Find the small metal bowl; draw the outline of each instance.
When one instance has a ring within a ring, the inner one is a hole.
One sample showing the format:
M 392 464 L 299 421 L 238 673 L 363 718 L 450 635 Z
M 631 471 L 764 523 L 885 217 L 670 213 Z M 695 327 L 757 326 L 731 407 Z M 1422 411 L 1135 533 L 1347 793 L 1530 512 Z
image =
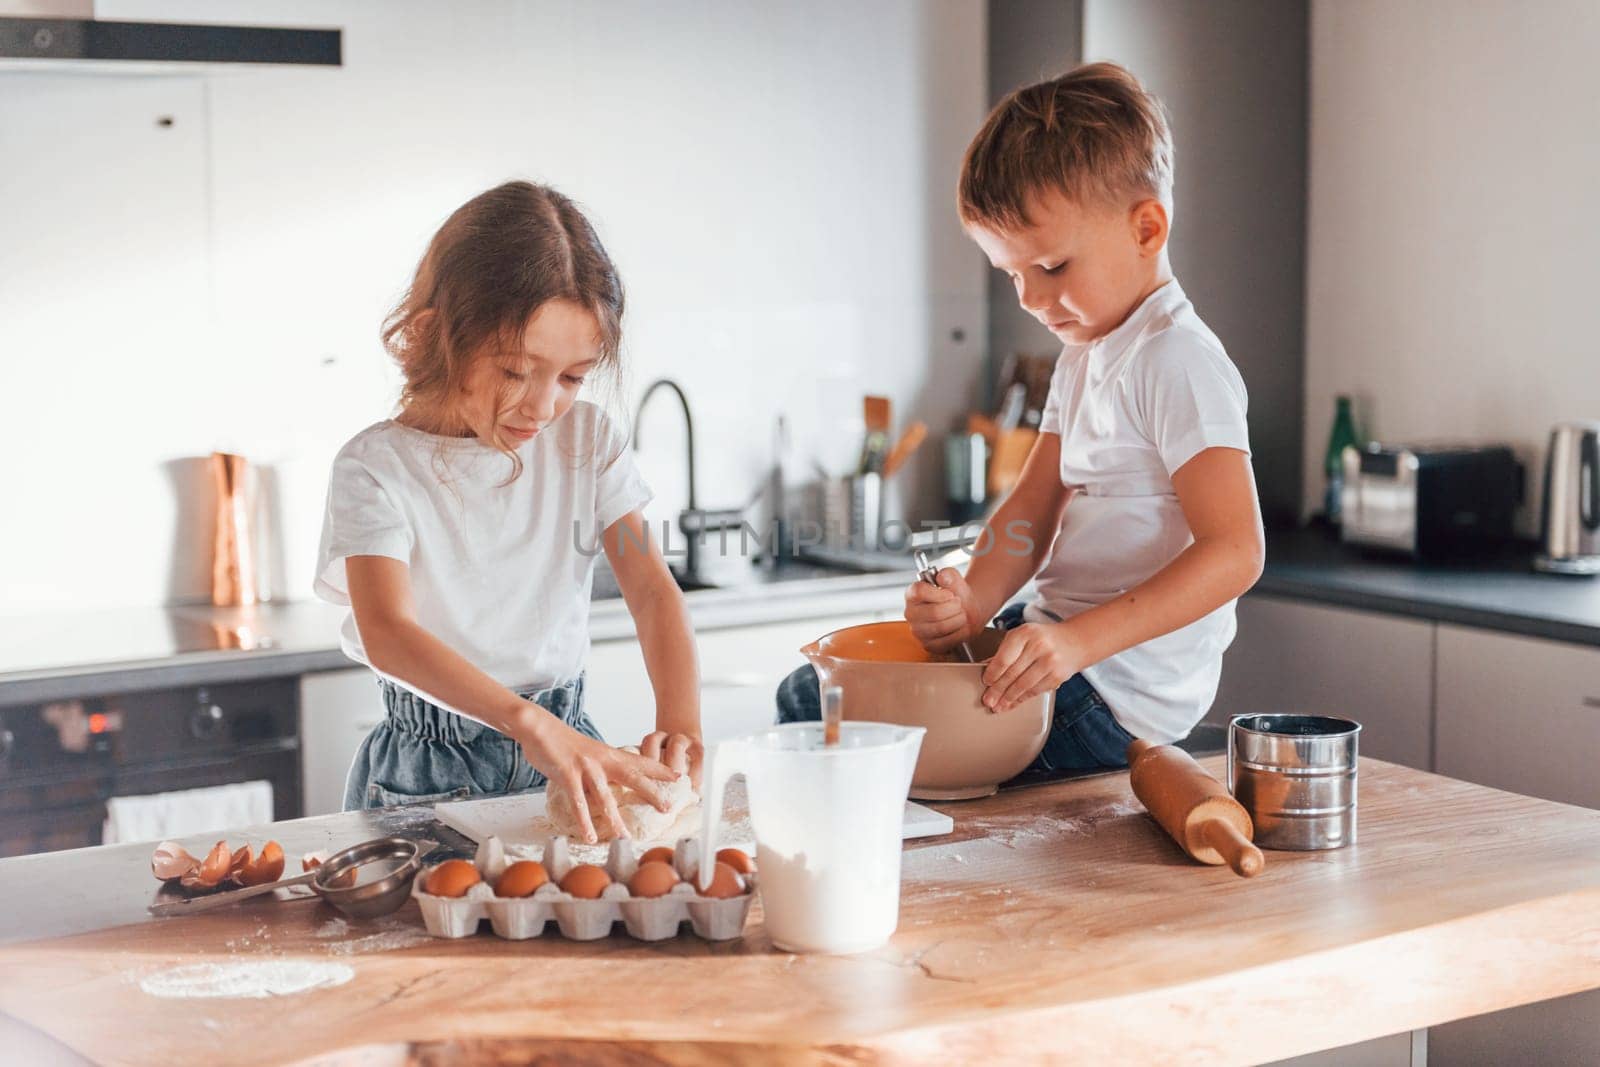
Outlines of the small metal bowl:
M 388 837 L 361 843 L 337 852 L 317 868 L 311 881 L 312 888 L 329 903 L 346 914 L 356 918 L 370 918 L 390 914 L 402 906 L 408 898 L 413 881 L 421 869 L 421 857 L 434 847 L 434 842 L 420 843 L 399 837 Z M 387 861 L 395 862 L 396 867 L 377 879 L 362 883 L 356 873 L 361 867 Z M 339 884 L 353 880 L 357 884 Z

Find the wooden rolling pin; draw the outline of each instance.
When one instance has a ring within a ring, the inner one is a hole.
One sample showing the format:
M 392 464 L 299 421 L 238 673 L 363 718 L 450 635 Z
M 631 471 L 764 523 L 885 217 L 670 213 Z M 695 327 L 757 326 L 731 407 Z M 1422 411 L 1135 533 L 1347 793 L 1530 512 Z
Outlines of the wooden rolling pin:
M 1226 865 L 1242 877 L 1253 877 L 1264 868 L 1264 856 L 1252 842 L 1253 826 L 1247 811 L 1187 753 L 1175 747 L 1136 739 L 1127 747 L 1132 790 L 1157 821 L 1192 858 L 1210 865 Z

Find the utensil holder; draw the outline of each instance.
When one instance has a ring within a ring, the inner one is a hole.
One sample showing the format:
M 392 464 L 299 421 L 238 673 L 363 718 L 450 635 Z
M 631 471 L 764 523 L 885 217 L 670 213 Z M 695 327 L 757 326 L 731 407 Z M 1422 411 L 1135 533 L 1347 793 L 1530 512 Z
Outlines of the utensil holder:
M 883 479 L 877 473 L 864 473 L 830 480 L 824 485 L 822 515 L 824 544 L 831 550 L 875 551 L 880 548 L 883 514 Z

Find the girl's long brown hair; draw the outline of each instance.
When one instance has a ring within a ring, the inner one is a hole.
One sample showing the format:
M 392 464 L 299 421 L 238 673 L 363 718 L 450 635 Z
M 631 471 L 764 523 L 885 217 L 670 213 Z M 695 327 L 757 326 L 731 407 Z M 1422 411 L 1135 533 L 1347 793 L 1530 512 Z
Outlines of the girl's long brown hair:
M 400 366 L 404 381 L 399 402 L 402 412 L 424 412 L 447 427 L 465 426 L 458 409 L 471 362 L 484 353 L 520 352 L 525 325 L 539 309 L 552 300 L 568 300 L 591 311 L 598 327 L 601 352 L 595 371 L 615 376 L 619 361 L 624 292 L 617 270 L 590 223 L 573 201 L 548 186 L 513 180 L 477 195 L 453 212 L 430 241 L 407 292 L 386 318 L 381 335 L 385 347 Z M 512 481 L 521 473 L 520 460 L 513 448 L 494 442 L 513 462 Z

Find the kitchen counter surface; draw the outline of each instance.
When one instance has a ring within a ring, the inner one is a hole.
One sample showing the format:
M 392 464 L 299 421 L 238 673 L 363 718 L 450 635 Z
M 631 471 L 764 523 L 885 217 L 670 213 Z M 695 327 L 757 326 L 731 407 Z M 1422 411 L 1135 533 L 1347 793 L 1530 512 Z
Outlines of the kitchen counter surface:
M 341 669 L 354 665 L 338 648 L 344 609 L 318 601 L 290 601 L 245 608 L 217 608 L 207 605 L 107 609 L 99 612 L 45 614 L 0 621 L 0 706 L 98 696 L 129 690 L 216 684 Z M 685 595 L 696 627 L 705 629 L 878 609 L 899 599 L 891 593 L 911 581 L 909 571 L 868 572 L 798 562 L 773 569 L 749 568 L 718 588 L 693 590 Z M 633 623 L 621 599 L 598 586 L 590 620 L 593 640 L 619 639 L 634 634 Z
M 370 927 L 345 922 L 318 902 L 273 903 L 0 948 L 0 1012 L 99 1061 L 359 1064 L 413 1062 L 499 1063 L 580 1058 L 596 1063 L 813 1062 L 1032 1062 L 1046 1056 L 1082 1062 L 1250 1063 L 1274 1060 L 1600 986 L 1600 813 L 1527 798 L 1363 759 L 1360 844 L 1337 852 L 1268 853 L 1266 870 L 1253 881 L 1189 862 L 1133 800 L 1125 773 L 1048 784 L 950 806 L 956 833 L 906 846 L 900 930 L 885 949 L 853 957 L 792 956 L 770 946 L 757 904 L 743 940 L 711 945 L 688 936 L 652 945 L 617 936 L 585 944 L 548 936 L 514 943 L 483 934 L 456 942 L 419 938 L 415 903 Z M 343 965 L 342 983 L 283 997 L 196 1000 L 148 994 L 172 968 L 228 965 L 291 968 L 311 963 Z
M 1316 528 L 1269 532 L 1266 571 L 1251 593 L 1286 597 L 1564 641 L 1600 645 L 1600 577 L 1575 577 L 1543 574 L 1532 569 L 1533 547 L 1518 547 L 1493 559 L 1464 564 L 1417 564 L 1394 556 L 1372 555 L 1343 545 L 1330 530 Z
M 0 620 L 0 705 L 100 696 L 124 690 L 222 683 L 340 669 L 352 665 L 337 647 L 343 609 L 314 601 L 297 601 L 244 609 L 221 609 L 206 605 L 120 609 Z M 1269 531 L 1267 567 L 1253 592 L 1565 641 L 1600 645 L 1600 579 L 1544 575 L 1531 570 L 1531 547 L 1468 565 L 1422 565 L 1347 548 L 1325 529 Z M 912 580 L 909 569 L 867 570 L 894 565 L 888 556 L 860 560 L 858 571 L 801 560 L 772 569 L 748 568 L 720 587 L 685 594 L 696 628 L 709 629 L 877 610 L 899 603 L 895 592 Z M 598 577 L 590 631 L 594 641 L 632 637 L 633 622 L 620 598 Z

